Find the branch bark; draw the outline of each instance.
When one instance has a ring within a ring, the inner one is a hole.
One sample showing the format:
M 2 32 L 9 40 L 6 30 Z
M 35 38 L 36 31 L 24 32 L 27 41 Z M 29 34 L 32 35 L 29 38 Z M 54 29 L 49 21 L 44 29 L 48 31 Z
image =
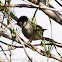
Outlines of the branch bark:
M 30 6 L 29 7 L 31 6 L 31 7 L 33 7 L 33 8 L 38 8 L 43 11 L 47 15 L 58 23 L 62 25 L 62 15 L 58 11 L 53 11 L 54 9 L 53 9 L 54 7 L 51 6 L 49 7 L 46 6 L 45 4 L 43 4 L 42 2 L 40 2 L 40 8 L 39 8 L 39 5 L 36 5 L 30 2 Z M 22 38 L 20 38 L 23 42 L 25 46 L 26 46 L 32 50 L 37 52 L 42 55 L 48 57 L 47 54 L 45 53 L 46 52 L 30 44 L 26 43 Z M 51 43 L 53 41 L 54 43 L 53 45 L 59 46 L 58 47 L 62 47 L 62 44 L 61 43 L 59 43 L 53 40 L 54 39 L 46 38 L 45 36 L 42 40 L 44 39 L 48 41 L 50 40 Z M 9 39 L 12 40 L 12 36 L 9 35 L 2 31 L 0 31 L 0 36 L 2 36 Z M 58 57 L 58 56 L 52 54 L 50 54 L 49 58 L 52 58 L 58 60 L 58 61 L 62 61 L 62 58 Z M 14 16 L 14 14 L 11 11 L 10 14 L 12 18 L 17 21 L 18 19 L 16 16 Z M 15 39 L 16 42 L 19 42 L 21 44 L 19 40 Z M 51 9 L 50 7 L 52 7 Z M 4 7 L 3 7 L 4 10 Z M 26 1 L 26 0 L 25 0 Z M 29 2 L 29 1 L 28 2 Z M 29 3 L 28 3 L 29 4 Z M 19 7 L 19 6 L 18 7 Z M 14 17 L 13 16 L 14 16 Z
M 44 56 L 48 57 L 45 52 L 45 51 L 42 50 L 36 47 L 31 45 L 31 44 L 26 43 L 22 38 L 20 38 L 24 43 L 26 46 L 32 50 L 37 52 L 43 56 Z M 49 58 L 51 58 L 55 59 L 59 61 L 62 61 L 62 58 L 59 57 L 55 55 L 52 54 L 51 53 Z M 12 40 L 12 38 L 8 35 L 0 31 L 1 36 L 3 33 L 3 36 Z M 15 40 L 16 42 L 20 42 L 16 39 Z
M 58 11 L 60 10 L 56 10 L 52 5 L 48 5 L 50 6 L 48 7 L 44 4 L 40 2 L 40 8 L 39 7 L 39 5 L 36 5 L 28 1 L 28 4 L 30 4 L 30 5 L 24 4 L 26 5 L 22 4 L 16 5 L 18 4 L 14 5 L 16 4 L 12 5 L 14 4 L 10 5 L 10 7 L 23 7 L 34 8 L 38 8 L 41 10 L 47 15 L 55 21 L 61 25 L 62 25 L 62 16 Z M 10 13 L 12 18 L 17 21 L 18 19 L 11 11 Z M 3 3 L 2 6 L 5 6 Z M 8 6 L 7 4 L 6 6 Z
M 49 4 L 49 7 L 44 4 L 41 2 L 40 1 L 39 5 L 36 5 L 26 0 L 24 0 L 24 1 L 33 6 L 37 7 L 41 8 L 39 9 L 41 10 L 47 15 L 51 18 L 58 23 L 62 25 L 62 15 L 58 12 L 53 10 L 51 10 L 55 8 L 53 6 Z M 42 9 L 43 6 L 44 9 Z M 34 2 L 35 4 L 35 1 Z M 40 7 L 39 6 L 40 4 Z M 51 8 L 50 9 L 50 7 L 51 7 Z M 45 10 L 45 8 L 46 8 L 46 9 Z

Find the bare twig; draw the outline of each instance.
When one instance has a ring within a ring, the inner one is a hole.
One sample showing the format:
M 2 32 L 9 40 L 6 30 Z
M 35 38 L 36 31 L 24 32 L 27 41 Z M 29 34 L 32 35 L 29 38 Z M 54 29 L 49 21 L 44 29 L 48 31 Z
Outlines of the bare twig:
M 34 4 L 26 0 L 23 0 L 29 4 L 31 5 L 23 4 L 11 4 L 10 7 L 23 7 L 34 8 L 39 8 L 39 5 Z M 44 10 L 44 9 L 48 10 L 59 11 L 57 12 L 62 12 L 62 9 L 58 10 L 58 9 L 51 8 L 43 6 L 41 7 L 40 8 Z M 1 6 L 7 6 L 8 8 L 8 5 L 6 4 L 1 4 Z
M 0 46 L 4 54 L 8 61 L 9 61 L 9 60 L 6 54 L 1 46 L 0 44 Z
M 59 53 L 56 46 L 55 47 L 56 51 L 61 58 L 62 58 L 61 54 Z
M 8 49 L 6 50 L 0 50 L 0 52 L 3 51 L 10 51 Z M 11 49 L 14 50 L 16 49 Z
M 40 7 L 40 4 L 38 9 L 37 7 L 36 10 L 33 16 L 32 21 L 34 19 L 37 12 Z M 38 5 L 40 1 L 41 0 L 38 0 Z
M 60 12 L 59 14 L 57 10 L 55 11 L 53 11 L 56 9 L 52 8 L 51 9 L 42 3 L 41 2 L 40 10 L 41 10 L 51 18 L 55 21 L 62 25 L 62 15 L 60 15 Z M 24 1 L 27 1 L 28 5 L 29 4 L 35 8 L 39 8 L 39 5 L 36 5 L 26 0 Z M 11 16 L 14 20 L 18 21 L 18 18 L 15 16 L 14 15 L 11 11 Z M 50 10 L 53 9 L 54 9 L 54 10 Z M 20 5 L 19 4 L 19 6 L 20 6 Z M 29 8 L 29 5 L 28 6 Z M 50 4 L 50 6 L 51 6 L 51 5 Z M 3 8 L 3 7 L 2 6 L 2 8 Z M 49 8 L 49 9 L 48 10 L 48 8 Z M 60 11 L 60 10 L 59 9 L 59 11 Z M 58 16 L 57 17 L 57 15 L 58 15 Z M 14 16 L 14 17 L 13 18 L 13 16 Z
M 16 7 L 23 8 L 21 7 L 33 8 L 37 8 L 31 5 L 25 4 L 10 4 L 10 7 Z M 2 7 L 7 6 L 8 8 L 8 4 L 1 4 Z M 1 9 L 0 8 L 0 10 L 1 10 Z
M 34 19 L 38 9 L 37 7 L 36 10 L 32 18 L 32 21 Z
M 55 1 L 62 7 L 62 4 L 61 4 L 56 0 Z
M 7 31 L 2 29 L 1 27 L 0 30 L 8 34 L 9 35 L 16 36 L 16 35 L 8 33 Z
M 40 50 L 34 46 L 34 48 L 32 45 L 25 42 L 24 43 L 25 45 L 31 49 L 35 51 L 44 56 L 46 56 L 45 53 L 46 52 L 44 52 L 41 50 Z M 59 61 L 62 61 L 62 58 L 60 58 L 52 54 L 50 54 L 50 58 L 53 58 Z M 3 36 L 9 38 L 7 39 L 12 39 L 9 35 L 5 35 L 2 31 L 1 34 L 2 32 L 1 36 L 3 33 Z M 58 46 L 62 47 L 62 44 L 58 43 L 54 41 L 54 45 L 55 44 Z M 45 37 L 46 41 L 47 40 L 50 39 Z M 15 39 L 16 42 L 19 42 L 17 41 L 19 40 Z M 19 38 L 23 40 L 21 41 L 25 41 L 21 38 Z M 51 38 L 50 41 L 52 40 Z
M 60 41 L 54 41 L 54 40 L 46 37 L 44 37 L 48 42 L 49 40 L 50 39 L 50 42 L 53 41 L 54 43 L 54 45 L 58 46 L 56 47 L 61 47 L 62 49 L 62 44 L 60 43 L 58 42 Z M 5 34 L 5 32 L 0 31 L 0 35 L 11 40 L 12 40 L 12 36 L 11 36 L 7 34 Z M 16 37 L 15 41 L 20 43 Z M 51 43 L 45 43 L 47 44 L 45 45 L 49 45 Z M 36 46 L 37 46 L 37 45 L 36 44 Z M 39 45 L 38 44 L 38 46 L 39 46 Z
M 6 43 L 0 40 L 0 42 L 6 45 L 7 45 L 11 46 L 11 45 L 11 44 Z M 12 46 L 12 47 L 19 48 L 23 48 L 23 46 L 17 46 L 13 45 Z M 33 44 L 35 45 L 31 45 L 34 46 L 41 46 L 43 44 Z M 45 45 L 50 45 L 50 43 L 45 43 Z M 27 47 L 26 44 L 25 47 Z M 53 43 L 52 45 L 54 45 Z M 18 43 L 18 42 L 17 41 L 17 43 Z M 19 44 L 20 44 L 20 43 L 19 42 Z M 13 50 L 13 49 L 12 48 L 12 50 Z
M 10 15 L 10 1 L 8 4 L 8 20 L 7 18 L 8 22 L 7 20 L 8 24 L 9 24 L 11 16 Z M 11 50 L 12 48 L 9 49 L 10 55 L 10 62 L 11 62 Z
M 58 10 L 56 9 L 43 6 L 43 5 L 45 5 L 40 2 L 42 5 L 40 8 L 48 10 L 50 10 L 62 12 L 62 10 Z M 39 8 L 39 5 L 34 4 L 26 0 L 24 0 L 24 1 L 33 6 Z
M 42 50 L 38 48 L 37 49 L 34 45 L 33 47 L 31 44 L 24 43 L 28 45 L 27 46 L 33 50 L 34 51 L 35 51 L 44 56 L 48 56 L 44 53 L 46 52 Z M 54 59 L 58 59 L 57 60 L 62 61 L 62 58 L 59 59 L 60 58 L 52 54 L 50 54 L 49 58 L 53 58 L 54 56 Z M 30 45 L 30 46 L 29 47 L 29 45 Z
M 49 18 L 51 29 L 51 39 L 53 39 L 52 34 L 52 24 L 50 16 Z M 47 61 L 48 62 L 49 62 L 49 58 L 50 54 L 48 54 Z
M 51 37 L 53 40 L 52 31 L 52 25 L 51 18 L 49 18 L 50 22 L 51 30 Z
M 10 62 L 11 62 L 11 57 L 12 53 L 11 55 L 11 49 L 9 50 L 10 54 Z
M 24 0 L 24 1 L 33 6 L 39 8 L 39 7 L 40 4 L 40 10 L 42 10 L 44 13 L 57 22 L 62 25 L 62 15 L 57 11 L 55 11 L 54 7 L 53 7 L 50 5 L 52 8 L 48 7 L 41 2 L 39 4 L 39 5 L 37 5 L 34 4 L 26 0 Z
M 4 24 L 1 20 L 0 23 L 6 27 L 8 29 L 9 29 L 8 25 Z
M 14 31 L 15 32 L 18 39 L 21 43 L 27 56 L 31 62 L 32 62 L 32 60 L 27 53 L 26 48 L 25 50 L 25 46 L 23 42 L 22 40 L 21 42 L 21 40 L 13 26 L 11 22 L 10 23 L 12 27 L 13 27 Z
M 50 18 L 49 17 L 51 28 L 51 37 L 53 40 L 52 33 L 52 23 Z M 56 46 L 54 45 L 56 51 L 60 57 L 62 57 L 58 51 L 57 50 Z

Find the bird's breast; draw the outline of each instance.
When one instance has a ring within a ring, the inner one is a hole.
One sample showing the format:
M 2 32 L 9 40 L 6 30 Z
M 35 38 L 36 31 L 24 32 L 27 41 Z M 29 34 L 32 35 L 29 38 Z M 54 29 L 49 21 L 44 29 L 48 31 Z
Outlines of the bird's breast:
M 22 31 L 25 37 L 29 39 L 31 36 L 33 32 L 33 30 L 32 26 L 28 23 L 25 27 L 22 28 Z

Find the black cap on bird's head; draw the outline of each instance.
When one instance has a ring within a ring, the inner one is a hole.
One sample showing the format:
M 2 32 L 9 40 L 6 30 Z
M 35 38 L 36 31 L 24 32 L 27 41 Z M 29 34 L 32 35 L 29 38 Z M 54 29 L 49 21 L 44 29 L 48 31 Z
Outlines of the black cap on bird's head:
M 25 21 L 28 21 L 28 17 L 26 16 L 22 16 L 18 19 L 17 24 L 17 25 L 22 26 Z
M 28 20 L 28 17 L 26 16 L 21 16 L 18 20 L 18 22 L 23 22 Z

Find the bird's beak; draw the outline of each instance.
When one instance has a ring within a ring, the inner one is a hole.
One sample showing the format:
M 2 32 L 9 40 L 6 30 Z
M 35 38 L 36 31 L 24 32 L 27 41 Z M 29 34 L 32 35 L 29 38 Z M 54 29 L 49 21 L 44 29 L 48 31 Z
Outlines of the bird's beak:
M 15 25 L 19 25 L 19 23 L 15 23 Z
M 15 25 L 19 25 L 18 21 L 16 24 L 15 22 Z
M 17 25 L 21 27 L 22 27 L 22 23 L 20 22 L 19 24 L 18 22 L 14 24 Z

